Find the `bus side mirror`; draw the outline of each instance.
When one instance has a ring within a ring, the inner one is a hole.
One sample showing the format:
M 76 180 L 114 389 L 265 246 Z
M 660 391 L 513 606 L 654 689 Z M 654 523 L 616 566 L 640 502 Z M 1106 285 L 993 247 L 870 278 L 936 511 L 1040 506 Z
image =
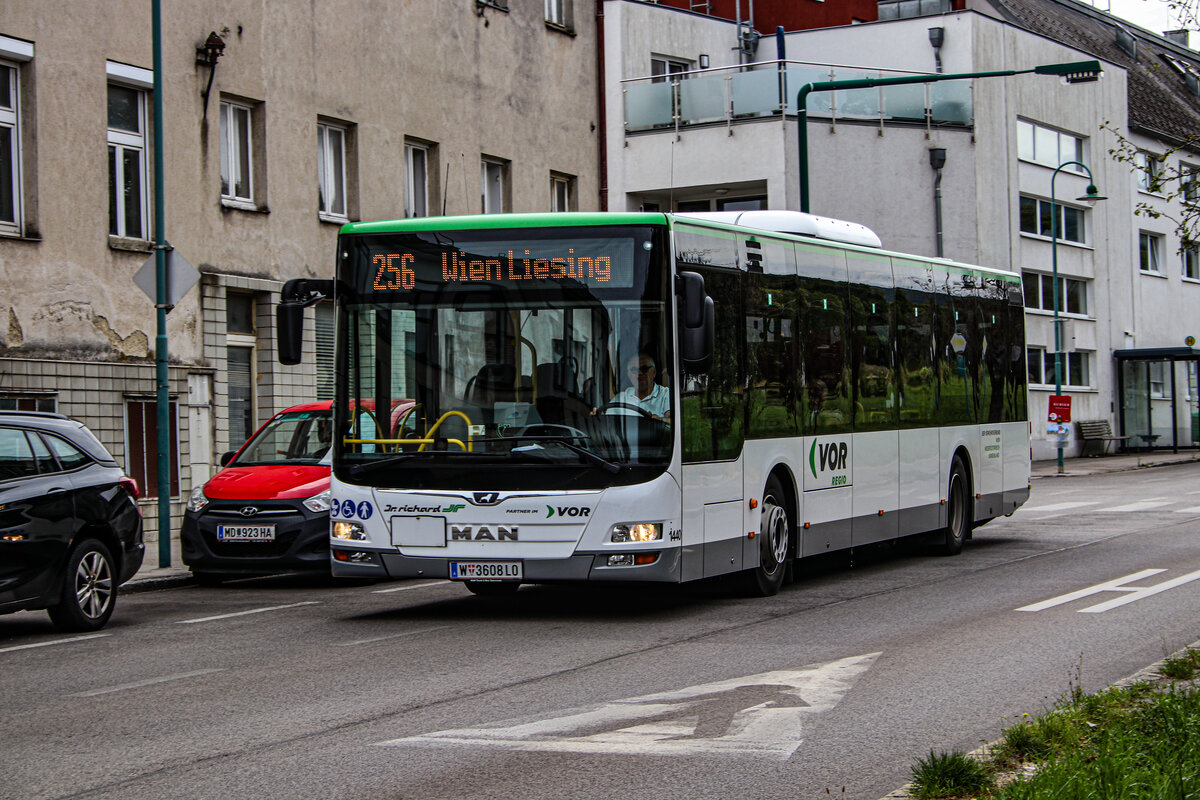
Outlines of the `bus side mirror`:
M 713 299 L 705 293 L 704 278 L 696 272 L 680 272 L 676 281 L 676 292 L 680 299 L 680 321 L 679 334 L 681 367 L 684 372 L 691 374 L 704 374 L 711 370 L 714 352 L 715 306 Z
M 281 364 L 288 365 L 295 365 L 301 363 L 302 353 L 303 329 L 303 318 L 304 306 L 298 303 L 280 302 L 277 308 L 277 339 L 278 359 Z
M 276 310 L 277 321 L 276 338 L 279 363 L 286 365 L 295 365 L 300 363 L 302 355 L 303 329 L 303 309 L 333 296 L 334 284 L 332 280 L 294 279 L 286 282 L 281 292 L 281 297 Z

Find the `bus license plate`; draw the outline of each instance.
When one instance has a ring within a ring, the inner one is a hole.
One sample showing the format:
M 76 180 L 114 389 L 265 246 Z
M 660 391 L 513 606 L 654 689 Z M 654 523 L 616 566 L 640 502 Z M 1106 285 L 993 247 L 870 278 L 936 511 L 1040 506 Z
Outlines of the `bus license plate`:
M 450 566 L 450 580 L 519 580 L 523 578 L 522 562 L 518 561 L 451 561 Z
M 217 525 L 217 541 L 240 541 L 273 542 L 275 538 L 275 525 Z

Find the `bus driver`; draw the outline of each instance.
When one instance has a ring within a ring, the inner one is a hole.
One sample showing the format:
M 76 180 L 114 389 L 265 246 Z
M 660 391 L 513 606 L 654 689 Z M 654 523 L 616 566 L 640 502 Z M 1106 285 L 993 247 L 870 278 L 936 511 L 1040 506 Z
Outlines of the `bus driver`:
M 627 372 L 631 385 L 614 396 L 607 405 L 608 413 L 622 414 L 621 405 L 637 407 L 647 412 L 652 419 L 670 423 L 670 394 L 667 388 L 655 382 L 657 372 L 654 359 L 648 353 L 642 352 L 630 359 L 627 365 Z M 598 410 L 593 409 L 593 415 Z

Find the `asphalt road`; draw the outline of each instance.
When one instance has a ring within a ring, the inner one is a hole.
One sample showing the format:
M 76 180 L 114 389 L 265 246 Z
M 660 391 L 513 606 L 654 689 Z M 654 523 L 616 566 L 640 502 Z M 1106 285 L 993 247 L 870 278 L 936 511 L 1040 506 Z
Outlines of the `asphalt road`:
M 774 598 L 745 600 L 714 585 L 662 589 L 525 587 L 512 599 L 476 598 L 457 585 L 429 580 L 369 585 L 293 576 L 125 595 L 107 629 L 93 636 L 56 634 L 41 613 L 0 616 L 0 798 L 556 798 L 878 798 L 906 782 L 911 761 L 931 750 L 973 749 L 1028 712 L 1040 711 L 1073 686 L 1098 690 L 1200 637 L 1200 463 L 1133 472 L 1036 481 L 1029 505 L 980 529 L 959 558 L 936 558 L 909 543 L 807 562 L 795 583 Z

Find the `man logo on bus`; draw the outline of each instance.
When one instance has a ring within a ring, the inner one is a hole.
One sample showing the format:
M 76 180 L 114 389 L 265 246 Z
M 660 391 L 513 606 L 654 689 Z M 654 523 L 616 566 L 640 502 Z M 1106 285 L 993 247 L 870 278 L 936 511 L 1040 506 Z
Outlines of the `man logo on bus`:
M 845 442 L 833 442 L 826 444 L 819 444 L 815 439 L 810 452 L 810 467 L 815 479 L 818 477 L 818 459 L 820 464 L 820 472 L 846 469 L 848 453 L 848 448 Z

